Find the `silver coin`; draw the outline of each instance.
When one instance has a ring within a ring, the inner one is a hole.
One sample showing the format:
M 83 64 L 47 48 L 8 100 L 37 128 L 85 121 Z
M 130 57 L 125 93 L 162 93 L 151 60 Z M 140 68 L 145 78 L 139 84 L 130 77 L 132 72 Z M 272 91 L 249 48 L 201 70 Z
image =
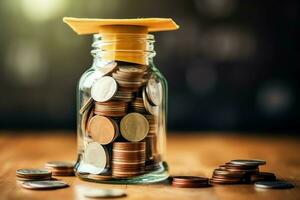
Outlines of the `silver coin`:
M 46 181 L 27 181 L 22 183 L 21 186 L 28 189 L 52 189 L 63 188 L 68 186 L 68 184 L 62 181 L 54 181 L 48 180 Z
M 146 89 L 147 96 L 150 101 L 152 104 L 157 106 L 161 104 L 162 98 L 162 87 L 161 83 L 156 81 L 156 80 L 152 78 L 151 80 L 150 78 L 147 84 Z
M 117 65 L 117 63 L 115 62 L 109 62 L 108 64 L 104 65 L 100 65 L 100 67 L 94 72 L 97 73 L 99 71 L 102 75 L 103 76 L 104 76 L 112 72 L 116 69 Z
M 152 106 L 149 102 L 147 97 L 145 88 L 144 87 L 142 95 L 143 99 L 144 106 L 147 111 L 151 114 L 157 116 L 159 112 L 159 107 L 157 106 Z
M 92 86 L 91 91 L 91 95 L 94 100 L 100 102 L 105 102 L 109 100 L 114 96 L 117 91 L 117 84 L 114 78 L 113 78 L 109 76 L 104 76 L 96 81 Z
M 17 176 L 18 175 L 29 176 L 42 176 L 51 175 L 51 172 L 49 170 L 41 169 L 20 169 L 16 171 Z
M 231 160 L 230 163 L 232 164 L 241 165 L 252 166 L 261 165 L 265 165 L 266 163 L 266 161 L 265 160 L 253 159 L 254 160 L 250 159 L 252 160 L 243 159 L 240 159 L 236 160 Z
M 85 151 L 83 155 L 83 159 L 82 163 L 80 163 L 78 170 L 80 172 L 84 172 L 94 174 L 98 174 L 104 171 L 106 166 L 108 162 L 108 155 L 106 150 L 103 146 L 96 142 L 92 142 L 87 144 Z
M 104 198 L 121 197 L 125 197 L 126 195 L 126 194 L 125 190 L 117 189 L 89 189 L 84 191 L 84 196 L 90 198 Z
M 293 188 L 294 186 L 293 184 L 288 182 L 282 181 L 260 181 L 255 183 L 255 187 L 259 188 L 270 189 L 280 189 Z

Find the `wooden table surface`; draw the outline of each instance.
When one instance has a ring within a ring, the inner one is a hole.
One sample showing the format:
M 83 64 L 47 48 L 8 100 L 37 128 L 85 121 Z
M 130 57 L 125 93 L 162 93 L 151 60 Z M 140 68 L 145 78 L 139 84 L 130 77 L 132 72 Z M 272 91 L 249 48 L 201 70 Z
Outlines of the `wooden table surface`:
M 80 200 L 86 198 L 82 196 L 82 192 L 86 187 L 99 188 L 121 188 L 126 189 L 128 196 L 122 199 L 168 199 L 172 200 L 195 199 L 213 200 L 218 199 L 234 199 L 241 200 L 245 199 L 266 200 L 270 199 L 274 200 L 281 199 L 300 199 L 300 192 L 299 188 L 300 184 L 300 141 L 298 138 L 278 137 L 241 136 L 227 133 L 203 133 L 191 134 L 185 133 L 168 135 L 167 161 L 170 167 L 170 173 L 173 175 L 197 175 L 210 177 L 213 169 L 229 160 L 239 158 L 258 158 L 267 160 L 267 165 L 261 167 L 261 171 L 267 171 L 274 172 L 281 179 L 288 180 L 295 184 L 295 188 L 282 190 L 258 190 L 252 185 L 216 185 L 212 187 L 195 189 L 175 188 L 166 184 L 140 185 L 115 185 L 91 183 L 82 181 L 75 177 L 63 177 L 62 179 L 69 183 L 70 187 L 64 189 L 43 191 L 34 191 L 21 188 L 16 181 L 15 175 L 15 171 L 20 168 L 26 168 L 41 167 L 46 162 L 52 160 L 72 160 L 76 159 L 76 138 L 75 133 L 58 132 L 49 132 L 37 133 L 27 132 L 22 134 L 14 132 L 0 132 L 0 199 L 40 199 L 44 200 L 49 199 L 61 199 L 65 200 L 72 199 Z

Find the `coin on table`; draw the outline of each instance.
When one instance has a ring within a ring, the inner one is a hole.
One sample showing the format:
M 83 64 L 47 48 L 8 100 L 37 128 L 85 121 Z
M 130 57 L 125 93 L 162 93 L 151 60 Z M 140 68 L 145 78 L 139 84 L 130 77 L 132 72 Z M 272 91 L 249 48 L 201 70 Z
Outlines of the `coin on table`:
M 16 175 L 19 177 L 24 178 L 40 178 L 51 177 L 52 174 L 51 171 L 44 169 L 20 169 L 16 171 Z
M 57 168 L 73 168 L 74 166 L 74 162 L 60 161 L 50 161 L 45 164 L 46 167 Z
M 268 181 L 276 181 L 276 175 L 274 173 L 266 172 L 259 172 L 257 173 L 251 174 L 250 179 L 251 182 Z
M 74 174 L 74 172 L 73 167 L 74 169 L 74 164 L 73 162 L 59 161 L 50 161 L 45 164 L 45 168 L 49 169 L 52 173 L 53 176 L 73 176 Z
M 83 164 L 80 168 L 82 172 L 86 172 L 94 174 L 98 174 L 102 172 L 105 168 L 108 162 L 108 155 L 106 150 L 103 146 L 96 142 L 91 142 L 93 143 L 89 143 L 86 148 L 83 157 Z
M 144 139 L 146 136 L 149 130 L 149 125 L 148 121 L 142 114 L 136 113 L 130 113 L 125 116 L 122 119 L 120 123 L 120 130 L 123 137 L 129 141 L 134 142 L 140 141 Z
M 255 187 L 259 188 L 268 189 L 282 189 L 293 188 L 294 186 L 293 184 L 288 182 L 282 181 L 260 181 L 255 183 Z
M 176 187 L 185 188 L 195 188 L 204 187 L 208 187 L 211 185 L 208 182 L 208 178 L 203 177 L 191 176 L 174 176 L 172 182 L 172 186 Z
M 266 163 L 266 161 L 265 160 L 253 159 L 248 159 L 250 160 L 244 159 L 240 159 L 236 160 L 231 160 L 230 162 L 231 164 L 240 165 L 250 166 L 265 165 Z
M 117 84 L 114 78 L 113 78 L 109 76 L 104 76 L 96 81 L 92 86 L 91 91 L 91 95 L 94 100 L 100 102 L 105 102 L 111 99 L 117 91 Z
M 116 137 L 117 133 L 116 128 L 117 124 L 111 119 L 110 118 L 98 115 L 97 115 L 93 117 L 92 117 L 88 123 L 88 132 L 91 137 L 96 141 L 103 145 L 111 143 Z
M 111 198 L 122 197 L 126 196 L 126 194 L 125 190 L 117 189 L 88 189 L 84 191 L 84 196 L 90 198 Z
M 147 96 L 149 100 L 152 104 L 157 106 L 161 104 L 162 98 L 162 87 L 161 83 L 152 78 L 151 80 L 150 78 L 147 84 L 146 89 Z
M 54 181 L 48 180 L 50 181 L 27 181 L 22 183 L 21 186 L 27 189 L 56 189 L 61 188 L 68 187 L 68 184 L 62 181 Z

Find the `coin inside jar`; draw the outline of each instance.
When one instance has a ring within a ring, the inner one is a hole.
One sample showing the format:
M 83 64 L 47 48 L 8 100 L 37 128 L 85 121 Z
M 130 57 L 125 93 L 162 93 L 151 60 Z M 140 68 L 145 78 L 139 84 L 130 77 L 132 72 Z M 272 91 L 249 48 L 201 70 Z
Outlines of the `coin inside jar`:
M 147 84 L 146 89 L 147 96 L 149 100 L 152 104 L 157 106 L 161 104 L 162 98 L 162 87 L 161 83 L 156 81 L 156 80 L 152 78 L 152 79 L 149 80 Z
M 112 142 L 116 137 L 116 128 L 117 126 L 115 122 L 111 119 L 107 117 L 96 115 L 97 116 L 92 117 L 88 124 L 88 132 L 89 134 L 93 139 L 101 144 L 108 144 Z
M 159 106 L 152 106 L 150 103 L 146 94 L 146 92 L 145 87 L 142 92 L 143 102 L 146 110 L 151 114 L 157 116 L 159 111 Z
M 109 76 L 104 76 L 97 80 L 92 86 L 91 91 L 91 95 L 94 100 L 100 102 L 105 102 L 111 99 L 117 91 L 117 84 L 114 78 L 113 78 Z
M 123 117 L 120 123 L 120 130 L 123 137 L 127 140 L 133 142 L 137 142 L 143 140 L 146 136 L 149 130 L 149 125 L 148 121 L 142 114 L 136 113 L 130 113 Z
M 78 170 L 80 172 L 85 172 L 94 174 L 98 174 L 104 171 L 105 168 L 108 162 L 108 155 L 106 150 L 103 146 L 96 142 L 92 142 L 87 145 L 83 156 L 83 160 L 80 164 Z

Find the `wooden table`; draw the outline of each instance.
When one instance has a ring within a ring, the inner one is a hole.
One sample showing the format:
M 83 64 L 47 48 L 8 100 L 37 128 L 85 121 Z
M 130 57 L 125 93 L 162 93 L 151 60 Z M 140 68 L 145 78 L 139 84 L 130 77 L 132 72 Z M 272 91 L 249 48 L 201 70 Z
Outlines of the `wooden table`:
M 281 199 L 300 199 L 299 180 L 300 182 L 300 142 L 299 138 L 277 137 L 243 136 L 226 133 L 200 133 L 190 134 L 186 133 L 178 134 L 169 134 L 168 143 L 168 162 L 170 166 L 170 173 L 174 175 L 197 175 L 210 177 L 213 169 L 219 165 L 231 159 L 240 158 L 259 158 L 267 160 L 267 165 L 261 168 L 262 171 L 270 171 L 276 173 L 277 177 L 290 181 L 296 185 L 295 189 L 275 190 L 258 190 L 252 185 L 218 185 L 208 188 L 191 189 L 177 188 L 165 184 L 145 185 L 112 185 L 91 183 L 82 181 L 75 177 L 63 177 L 62 179 L 69 183 L 70 187 L 64 189 L 43 191 L 34 191 L 21 188 L 16 181 L 15 174 L 16 169 L 23 168 L 41 167 L 46 161 L 55 160 L 72 160 L 76 159 L 76 138 L 75 134 L 63 132 L 32 133 L 0 132 L 0 199 L 40 199 L 44 200 L 49 199 L 63 199 L 61 200 L 74 199 L 78 200 L 85 199 L 81 192 L 85 187 L 102 188 L 122 188 L 127 190 L 128 196 L 122 199 L 168 199 L 172 200 L 195 199 L 213 200 L 218 199 L 235 199 L 239 200 L 246 199 L 261 199 L 266 200 L 270 199 L 274 200 Z

